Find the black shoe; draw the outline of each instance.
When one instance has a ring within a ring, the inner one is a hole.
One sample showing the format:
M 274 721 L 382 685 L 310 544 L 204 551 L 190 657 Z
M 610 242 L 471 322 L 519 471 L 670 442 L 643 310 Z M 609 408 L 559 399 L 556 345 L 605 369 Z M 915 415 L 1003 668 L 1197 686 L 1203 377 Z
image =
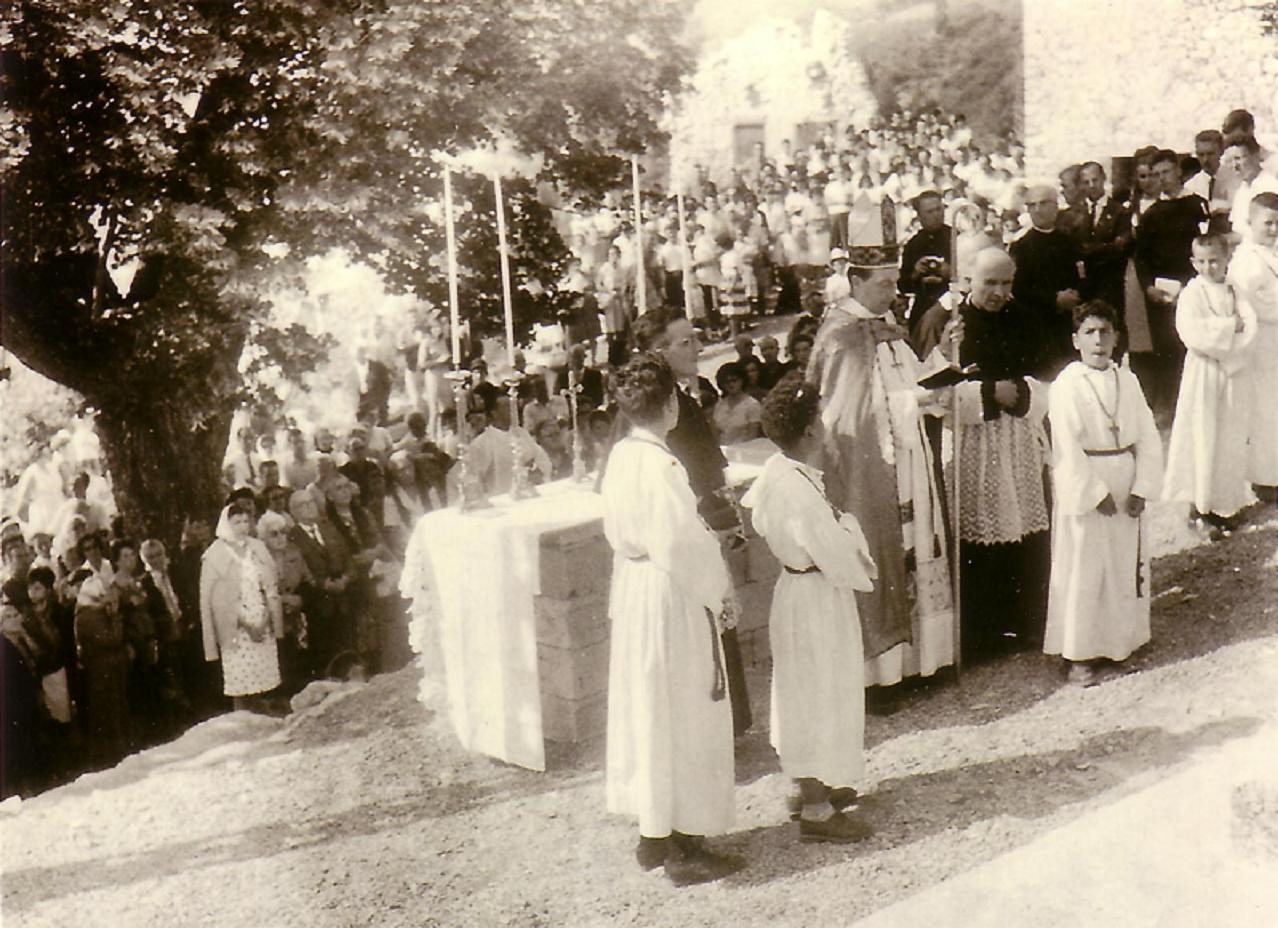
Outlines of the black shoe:
M 654 838 L 641 836 L 636 847 L 635 856 L 640 867 L 646 871 L 650 871 L 662 865 L 665 861 L 670 850 L 671 842 L 668 837 L 660 838 Z
M 739 858 L 714 853 L 702 846 L 690 848 L 673 841 L 664 863 L 665 873 L 674 885 L 679 887 L 712 882 L 728 876 L 742 869 L 744 861 Z
M 859 818 L 849 816 L 842 812 L 835 812 L 831 817 L 822 822 L 800 819 L 800 840 L 804 843 L 852 843 L 862 841 L 874 835 L 874 828 Z
M 851 808 L 856 808 L 859 803 L 859 795 L 856 789 L 849 787 L 836 787 L 829 790 L 828 800 L 835 810 L 840 812 Z M 787 798 L 787 807 L 791 821 L 800 821 L 803 803 L 801 795 L 797 793 L 791 793 Z

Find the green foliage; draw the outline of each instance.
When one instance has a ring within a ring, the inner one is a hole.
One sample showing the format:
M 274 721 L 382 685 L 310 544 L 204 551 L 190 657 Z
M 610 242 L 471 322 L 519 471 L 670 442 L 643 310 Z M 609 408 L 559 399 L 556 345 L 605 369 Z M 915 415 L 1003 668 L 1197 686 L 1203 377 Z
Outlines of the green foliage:
M 440 237 L 425 230 L 428 207 L 442 195 L 436 152 L 456 153 L 503 138 L 543 163 L 543 176 L 567 190 L 607 187 L 622 176 L 622 161 L 598 171 L 617 150 L 640 150 L 660 133 L 655 121 L 663 94 L 674 89 L 688 62 L 671 39 L 683 13 L 676 0 L 164 0 L 28 0 L 0 6 L 0 183 L 2 189 L 4 345 L 34 370 L 74 389 L 108 415 L 114 435 L 126 437 L 149 403 L 168 403 L 165 429 L 226 429 L 226 415 L 242 397 L 239 353 L 249 338 L 266 338 L 270 360 L 288 373 L 303 372 L 319 348 L 287 334 L 266 335 L 266 296 L 312 256 L 339 247 L 422 293 L 441 293 L 443 265 L 428 252 Z M 512 231 L 521 275 L 545 275 L 561 257 L 547 217 L 512 183 Z M 481 244 L 467 245 L 474 312 L 492 313 L 496 262 L 481 266 Z M 529 320 L 551 308 L 544 297 L 528 297 L 519 310 Z M 138 269 L 124 292 L 118 291 L 109 272 L 126 264 Z
M 1023 129 L 1021 0 L 971 0 L 965 3 L 940 4 L 945 12 L 938 30 L 930 17 L 905 23 L 891 19 L 869 23 L 857 31 L 854 50 L 862 62 L 882 113 L 888 114 L 906 108 L 916 111 L 936 106 L 950 113 L 964 113 L 978 141 L 986 144 L 1008 132 Z
M 525 178 L 509 178 L 503 181 L 503 196 L 512 282 L 512 300 L 517 338 L 523 340 L 535 322 L 553 321 L 556 311 L 569 308 L 569 295 L 557 293 L 556 286 L 564 273 L 570 253 L 554 224 L 552 210 L 538 199 L 535 183 Z M 476 174 L 459 174 L 453 180 L 459 269 L 459 306 L 462 317 L 471 321 L 472 334 L 491 336 L 503 334 L 504 324 L 494 187 L 490 178 Z M 391 284 L 407 288 L 446 313 L 448 296 L 444 271 L 445 233 L 442 223 L 423 218 L 415 229 L 415 250 L 390 256 L 382 272 Z M 435 256 L 429 262 L 422 256 Z
M 0 382 L 0 408 L 4 425 L 0 430 L 0 487 L 13 483 L 25 468 L 47 449 L 54 434 L 81 410 L 82 403 L 76 395 L 64 388 L 50 383 L 24 366 L 9 359 L 10 377 Z

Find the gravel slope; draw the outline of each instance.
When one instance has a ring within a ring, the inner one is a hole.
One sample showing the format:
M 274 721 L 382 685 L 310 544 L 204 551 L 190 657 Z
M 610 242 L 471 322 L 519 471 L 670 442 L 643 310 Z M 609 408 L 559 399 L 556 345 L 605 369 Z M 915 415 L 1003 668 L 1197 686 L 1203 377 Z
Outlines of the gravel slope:
M 417 667 L 336 690 L 323 702 L 282 722 L 238 713 L 211 720 L 174 742 L 27 802 L 0 807 L 4 926 L 217 926 L 627 925 L 845 925 L 1093 814 L 1278 720 L 1278 571 L 1266 565 L 1278 546 L 1278 522 L 1272 519 L 1221 543 L 1172 554 L 1155 563 L 1155 641 L 1133 660 L 1135 672 L 1091 690 L 1062 687 L 1058 664 L 1040 655 L 1018 655 L 915 690 L 867 724 L 868 767 L 878 786 L 862 805 L 879 834 L 856 847 L 800 846 L 781 803 L 787 787 L 763 732 L 753 732 L 738 744 L 738 829 L 717 843 L 748 858 L 748 868 L 724 884 L 677 890 L 632 863 L 633 826 L 604 814 L 599 749 L 552 757 L 552 770 L 540 775 L 459 753 L 447 724 L 434 671 Z M 1164 549 L 1185 543 L 1173 513 L 1161 517 Z M 751 680 L 755 707 L 766 706 L 766 678 Z

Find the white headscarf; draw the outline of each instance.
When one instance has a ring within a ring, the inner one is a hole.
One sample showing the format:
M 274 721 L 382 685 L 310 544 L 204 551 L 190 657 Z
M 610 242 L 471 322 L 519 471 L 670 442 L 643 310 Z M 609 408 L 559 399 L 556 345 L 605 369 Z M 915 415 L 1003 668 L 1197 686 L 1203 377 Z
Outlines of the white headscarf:
M 224 541 L 236 548 L 242 547 L 246 539 L 236 535 L 230 524 L 231 504 L 227 504 L 221 511 L 215 532 L 215 537 Z

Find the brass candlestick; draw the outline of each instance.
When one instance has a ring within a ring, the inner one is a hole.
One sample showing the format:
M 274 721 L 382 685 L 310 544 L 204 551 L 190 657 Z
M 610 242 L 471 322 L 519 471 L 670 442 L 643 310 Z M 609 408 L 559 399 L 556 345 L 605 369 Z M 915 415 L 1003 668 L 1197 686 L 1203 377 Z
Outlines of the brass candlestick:
M 570 365 L 568 369 L 568 388 L 560 393 L 565 396 L 569 405 L 570 413 L 572 449 L 572 479 L 577 482 L 583 482 L 589 479 L 583 453 L 583 446 L 579 426 L 579 415 L 578 396 L 583 392 L 584 386 L 577 382 L 575 372 Z
M 469 440 L 467 420 L 468 397 L 471 384 L 471 372 L 463 370 L 453 370 L 444 374 L 445 378 L 451 382 L 457 418 L 458 447 L 457 452 L 458 484 L 458 506 L 463 512 L 487 507 L 491 505 L 481 481 L 471 474 L 468 463 L 468 448 Z
M 529 477 L 529 469 L 533 462 L 521 460 L 522 448 L 518 433 L 520 426 L 518 399 L 520 379 L 516 377 L 507 382 L 510 410 L 510 437 L 512 460 L 512 480 L 510 494 L 511 500 L 520 500 L 538 496 L 537 492 Z

